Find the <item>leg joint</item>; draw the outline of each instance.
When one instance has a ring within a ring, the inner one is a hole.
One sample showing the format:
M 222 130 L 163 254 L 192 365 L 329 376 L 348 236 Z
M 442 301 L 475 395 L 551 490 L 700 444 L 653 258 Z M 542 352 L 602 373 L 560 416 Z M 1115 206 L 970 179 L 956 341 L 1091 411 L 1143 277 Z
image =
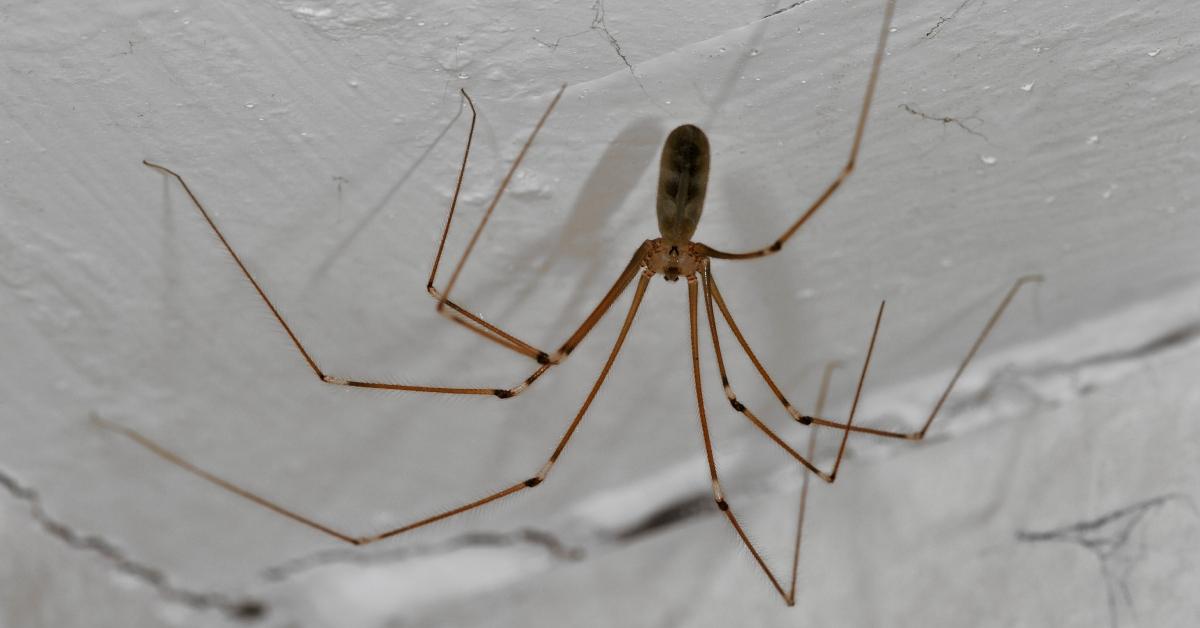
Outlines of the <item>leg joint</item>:
M 545 463 L 535 476 L 528 479 L 524 482 L 524 486 L 531 488 L 538 486 L 539 484 L 543 482 L 554 463 L 554 459 L 553 457 Z

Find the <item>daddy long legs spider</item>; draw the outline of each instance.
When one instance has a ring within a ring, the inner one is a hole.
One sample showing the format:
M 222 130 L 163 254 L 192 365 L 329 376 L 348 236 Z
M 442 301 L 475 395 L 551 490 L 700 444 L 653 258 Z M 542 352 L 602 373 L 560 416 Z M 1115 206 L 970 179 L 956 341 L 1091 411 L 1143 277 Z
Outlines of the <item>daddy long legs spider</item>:
M 170 462 L 226 490 L 310 528 L 350 544 L 361 545 L 380 541 L 476 508 L 541 484 L 564 452 L 609 373 L 627 337 L 653 276 L 660 275 L 669 282 L 686 281 L 692 374 L 700 426 L 715 503 L 784 601 L 793 605 L 807 485 L 802 489 L 789 586 L 766 562 L 730 506 L 720 480 L 703 394 L 699 348 L 701 332 L 698 319 L 701 299 L 725 395 L 732 408 L 807 470 L 829 483 L 835 482 L 851 432 L 896 439 L 922 440 L 960 377 L 1021 286 L 1037 277 L 1023 277 L 1015 281 L 981 330 L 919 429 L 907 433 L 856 425 L 854 419 L 882 320 L 884 305 L 880 304 L 848 414 L 843 421 L 825 417 L 822 410 L 831 370 L 826 371 L 813 415 L 801 414 L 777 385 L 739 327 L 713 273 L 713 261 L 745 261 L 774 255 L 827 202 L 854 170 L 884 54 L 895 1 L 888 0 L 848 158 L 835 177 L 789 227 L 768 246 L 744 252 L 725 252 L 692 240 L 703 209 L 710 164 L 709 141 L 696 125 L 680 125 L 669 134 L 662 149 L 657 199 L 659 237 L 641 242 L 612 286 L 574 332 L 553 351 L 545 351 L 490 322 L 451 299 L 453 288 L 495 209 L 533 142 L 565 90 L 564 85 L 547 107 L 507 171 L 443 288 L 434 287 L 470 155 L 476 120 L 475 105 L 465 91 L 461 94 L 473 113 L 457 181 L 426 287 L 440 313 L 479 335 L 538 363 L 530 374 L 514 386 L 473 386 L 405 385 L 344 378 L 323 370 L 257 281 L 183 177 L 160 164 L 143 162 L 177 181 L 319 381 L 338 386 L 453 395 L 491 395 L 503 400 L 515 397 L 533 385 L 548 370 L 563 363 L 636 279 L 632 301 L 608 356 L 579 409 L 537 472 L 474 501 L 365 537 L 336 529 L 211 473 L 134 430 L 102 419 L 95 419 L 101 426 L 122 434 Z M 814 464 L 812 437 L 806 454 L 799 453 L 737 398 L 728 375 L 718 333 L 717 313 L 779 403 L 794 420 L 809 427 L 835 429 L 842 433 L 837 455 L 827 471 Z

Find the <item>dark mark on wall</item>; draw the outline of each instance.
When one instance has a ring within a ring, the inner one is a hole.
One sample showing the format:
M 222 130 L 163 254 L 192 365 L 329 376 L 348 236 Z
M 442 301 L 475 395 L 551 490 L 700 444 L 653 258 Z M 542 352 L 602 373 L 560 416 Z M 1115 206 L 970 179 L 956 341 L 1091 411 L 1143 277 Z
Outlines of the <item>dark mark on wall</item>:
M 789 11 L 807 3 L 811 0 L 799 0 L 801 1 L 794 2 L 790 5 L 776 10 L 764 16 L 760 19 L 767 19 Z
M 931 39 L 937 34 L 944 24 L 954 19 L 972 0 L 965 0 L 948 16 L 940 17 L 937 23 L 927 31 L 923 37 L 926 39 Z
M 573 38 L 593 32 L 598 32 L 607 42 L 626 67 L 628 71 L 640 88 L 645 92 L 645 88 L 636 74 L 633 66 L 620 44 L 609 28 L 603 0 L 596 0 L 592 6 L 593 16 L 589 28 L 578 32 L 561 36 L 555 39 L 553 43 L 542 40 L 536 37 L 532 38 L 536 42 L 552 50 L 556 50 L 563 40 Z
M 567 561 L 581 561 L 585 554 L 581 548 L 568 546 L 549 532 L 526 528 L 510 533 L 474 532 L 465 534 L 440 542 L 426 545 L 401 547 L 383 551 L 368 551 L 352 548 L 341 548 L 322 551 L 266 569 L 262 575 L 268 581 L 282 581 L 296 574 L 328 565 L 350 563 L 367 565 L 398 562 L 415 558 L 449 554 L 460 550 L 474 548 L 509 548 L 521 545 L 531 545 L 541 547 L 555 559 Z
M 48 514 L 43 506 L 39 494 L 33 489 L 24 485 L 9 474 L 0 471 L 0 486 L 13 498 L 26 504 L 34 520 L 47 534 L 74 549 L 92 553 L 102 558 L 114 569 L 156 590 L 163 598 L 199 611 L 218 610 L 230 618 L 242 621 L 258 621 L 267 615 L 267 606 L 263 601 L 247 597 L 239 598 L 216 592 L 200 592 L 186 589 L 172 583 L 164 572 L 136 561 L 125 554 L 116 544 L 97 535 L 80 532 Z
M 1128 582 L 1131 573 L 1144 556 L 1144 549 L 1140 543 L 1131 543 L 1134 532 L 1149 513 L 1171 502 L 1180 501 L 1191 502 L 1188 497 L 1178 494 L 1168 494 L 1139 502 L 1103 515 L 1097 518 L 1050 530 L 1038 532 L 1018 531 L 1015 538 L 1022 542 L 1044 542 L 1049 541 L 1074 543 L 1094 553 L 1099 560 L 1101 573 L 1105 582 L 1110 624 L 1114 628 L 1120 624 L 1120 616 L 1133 614 L 1134 605 Z
M 701 493 L 696 495 L 688 496 L 665 505 L 630 527 L 615 534 L 613 538 L 618 541 L 625 542 L 656 532 L 706 513 L 712 514 L 712 495 L 708 493 Z
M 912 106 L 908 104 L 901 104 L 899 107 L 905 110 L 909 113 L 920 117 L 926 120 L 941 122 L 944 125 L 953 124 L 967 132 L 988 141 L 987 137 L 977 130 L 969 126 L 961 119 L 949 116 L 942 116 L 932 115 L 916 109 Z M 969 121 L 974 120 L 982 123 L 982 120 L 976 116 L 972 116 L 964 119 Z

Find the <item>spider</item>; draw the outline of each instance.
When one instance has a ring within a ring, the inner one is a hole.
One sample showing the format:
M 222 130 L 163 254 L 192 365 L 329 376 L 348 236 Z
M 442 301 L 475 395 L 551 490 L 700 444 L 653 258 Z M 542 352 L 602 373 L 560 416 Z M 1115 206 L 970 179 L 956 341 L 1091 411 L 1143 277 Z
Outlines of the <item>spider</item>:
M 834 194 L 854 170 L 884 52 L 896 0 L 886 0 L 882 25 L 847 162 L 817 198 L 770 246 L 743 252 L 725 252 L 692 240 L 703 210 L 710 163 L 709 141 L 702 130 L 688 123 L 674 129 L 666 139 L 661 156 L 657 200 L 659 237 L 642 241 L 615 282 L 573 334 L 553 352 L 543 351 L 457 304 L 450 296 L 460 273 L 518 167 L 565 90 L 565 84 L 548 105 L 506 173 L 443 289 L 434 286 L 453 219 L 474 135 L 477 110 L 468 93 L 461 91 L 472 115 L 458 177 L 426 287 L 441 314 L 481 336 L 539 363 L 522 382 L 509 388 L 405 385 L 346 379 L 326 372 L 320 367 L 243 262 L 183 177 L 160 164 L 142 162 L 178 182 L 317 378 L 328 385 L 458 395 L 490 395 L 507 400 L 525 391 L 550 369 L 564 362 L 636 278 L 633 298 L 609 355 L 587 396 L 544 464 L 531 476 L 468 503 L 373 535 L 358 536 L 334 529 L 201 468 L 140 433 L 104 419 L 95 419 L 102 427 L 122 434 L 164 459 L 224 489 L 322 533 L 356 546 L 377 542 L 473 509 L 542 484 L 564 451 L 605 380 L 635 319 L 651 279 L 658 274 L 669 282 L 686 281 L 688 292 L 691 362 L 699 418 L 714 502 L 787 605 L 794 605 L 799 548 L 808 484 L 807 473 L 802 491 L 788 588 L 755 547 L 728 503 L 718 474 L 703 396 L 699 352 L 698 308 L 702 299 L 724 392 L 731 406 L 807 470 L 830 484 L 836 479 L 851 432 L 916 441 L 923 439 L 959 378 L 1022 285 L 1041 278 L 1027 275 L 1014 282 L 975 340 L 920 428 L 910 433 L 854 425 L 854 418 L 882 319 L 884 304 L 880 304 L 848 416 L 844 422 L 820 416 L 832 369 L 827 367 L 817 399 L 815 416 L 801 413 L 790 403 L 751 348 L 720 291 L 712 269 L 713 260 L 745 261 L 775 254 Z M 816 431 L 811 433 L 807 454 L 801 454 L 760 420 L 736 395 L 728 377 L 718 335 L 717 310 L 760 376 L 792 418 L 803 425 L 839 429 L 842 438 L 830 471 L 821 470 L 812 462 Z

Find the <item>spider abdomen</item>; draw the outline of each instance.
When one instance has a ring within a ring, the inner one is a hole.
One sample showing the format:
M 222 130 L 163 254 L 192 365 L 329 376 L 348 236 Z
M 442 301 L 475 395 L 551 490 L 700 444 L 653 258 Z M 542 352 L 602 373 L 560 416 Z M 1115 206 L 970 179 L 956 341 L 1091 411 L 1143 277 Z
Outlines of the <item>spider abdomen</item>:
M 657 203 L 657 214 L 660 231 L 664 239 L 677 245 L 689 242 L 697 227 L 702 212 L 706 191 L 710 159 L 709 143 L 703 131 L 696 126 L 688 124 L 677 127 L 669 135 L 664 144 L 660 164 L 660 176 Z

